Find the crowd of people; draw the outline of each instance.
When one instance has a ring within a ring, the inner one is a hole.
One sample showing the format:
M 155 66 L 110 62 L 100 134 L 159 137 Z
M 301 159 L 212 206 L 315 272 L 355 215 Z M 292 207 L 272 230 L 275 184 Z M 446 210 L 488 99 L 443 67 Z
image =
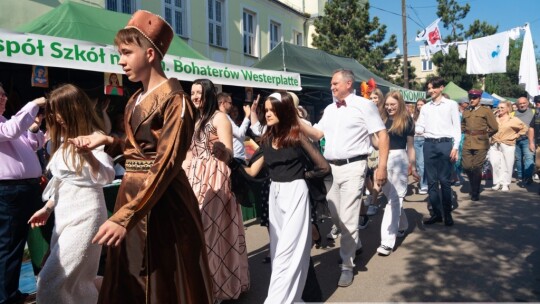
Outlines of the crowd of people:
M 383 257 L 391 254 L 398 238 L 405 236 L 409 224 L 403 206 L 410 176 L 418 182 L 418 194 L 427 195 L 430 215 L 423 223 L 453 226 L 451 186 L 464 172 L 470 185 L 470 201 L 480 201 L 482 174 L 487 159 L 493 168 L 493 191 L 510 191 L 515 166 L 519 186 L 529 186 L 540 161 L 540 96 L 535 96 L 536 111 L 531 111 L 527 97 L 519 98 L 515 112 L 509 102 L 502 101 L 494 111 L 480 104 L 482 90 L 469 90 L 467 106 L 463 106 L 443 95 L 445 80 L 437 76 L 428 80 L 427 88 L 431 102 L 421 98 L 414 106 L 407 105 L 400 92 L 373 90 L 369 100 L 354 94 L 354 73 L 346 69 L 335 70 L 330 81 L 333 102 L 326 107 L 320 120 L 312 125 L 296 94 L 279 90 L 243 107 L 243 119 L 235 112 L 230 94 L 217 92 L 211 80 L 199 79 L 192 83 L 190 94 L 184 92 L 178 80 L 166 78 L 161 63 L 174 35 L 170 25 L 158 16 L 146 11 L 137 11 L 113 41 L 121 54 L 119 62 L 130 81 L 143 84 L 126 104 L 122 135 L 112 134 L 84 91 L 69 83 L 53 90 L 48 97 L 32 100 L 10 119 L 0 116 L 0 215 L 2 225 L 0 231 L 0 303 L 20 303 L 25 296 L 17 289 L 27 229 L 45 226 L 54 211 L 54 228 L 50 242 L 50 251 L 38 276 L 37 301 L 43 303 L 215 303 L 236 298 L 250 289 L 247 245 L 239 200 L 248 199 L 235 193 L 248 191 L 231 180 L 239 178 L 244 183 L 261 183 L 262 224 L 268 226 L 270 249 L 267 259 L 272 268 L 266 303 L 291 303 L 322 300 L 309 252 L 313 244 L 320 244 L 321 237 L 317 224 L 316 203 L 327 204 L 334 226 L 328 238 L 340 238 L 340 276 L 336 286 L 349 287 L 354 279 L 355 256 L 361 252 L 362 244 L 358 231 L 367 225 L 368 216 L 377 213 L 379 192 L 385 196 L 387 203 L 380 228 L 381 242 L 376 251 Z M 102 188 L 116 177 L 112 156 L 125 156 L 125 170 L 112 216 L 108 217 Z M 46 122 L 50 155 L 46 168 L 52 176 L 44 190 L 40 189 L 42 171 L 36 151 L 44 146 L 45 134 L 40 128 L 44 117 Z M 243 146 L 247 131 L 258 138 L 259 150 L 248 160 Z M 103 246 L 107 250 L 104 277 L 96 276 Z M 0 84 L 0 114 L 4 113 L 8 96 Z M 369 199 L 361 200 L 367 190 Z

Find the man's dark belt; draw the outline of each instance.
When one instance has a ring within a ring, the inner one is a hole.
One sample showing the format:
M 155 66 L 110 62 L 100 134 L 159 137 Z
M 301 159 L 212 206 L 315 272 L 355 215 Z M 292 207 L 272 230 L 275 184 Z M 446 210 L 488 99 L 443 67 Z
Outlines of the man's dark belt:
M 360 155 L 358 156 L 346 159 L 328 160 L 329 163 L 338 166 L 340 166 L 354 162 L 367 159 L 368 155 Z
M 441 138 L 425 138 L 425 141 L 428 142 L 438 143 L 445 142 L 452 142 L 453 139 L 448 137 L 443 137 Z
M 487 133 L 487 131 L 485 130 L 466 130 L 465 133 L 466 134 L 474 136 L 477 135 L 486 135 Z
M 41 183 L 39 178 L 29 178 L 27 179 L 7 180 L 0 180 L 0 185 L 6 186 L 17 185 L 32 185 Z

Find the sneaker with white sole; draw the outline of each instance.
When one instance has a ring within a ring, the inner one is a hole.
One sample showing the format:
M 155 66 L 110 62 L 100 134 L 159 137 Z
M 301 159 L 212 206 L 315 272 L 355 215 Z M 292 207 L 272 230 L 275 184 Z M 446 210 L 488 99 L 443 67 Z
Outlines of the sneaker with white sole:
M 418 192 L 418 194 L 423 195 L 424 195 L 428 193 L 427 189 L 419 189 Z
M 378 211 L 378 209 L 379 207 L 375 205 L 369 205 L 366 213 L 368 216 L 372 216 L 376 214 Z
M 361 215 L 359 219 L 358 229 L 361 230 L 367 228 L 369 221 L 369 217 L 366 215 Z
M 388 256 L 392 252 L 392 248 L 389 247 L 384 245 L 380 245 L 377 249 L 378 254 L 384 256 Z
M 499 184 L 495 184 L 497 185 L 494 185 L 491 189 L 495 191 L 501 190 L 501 185 Z
M 327 239 L 335 240 L 336 239 L 340 236 L 341 233 L 339 228 L 338 227 L 334 225 L 331 230 L 327 235 Z
M 509 190 L 509 186 L 507 185 L 502 185 L 500 190 L 503 192 L 508 192 Z

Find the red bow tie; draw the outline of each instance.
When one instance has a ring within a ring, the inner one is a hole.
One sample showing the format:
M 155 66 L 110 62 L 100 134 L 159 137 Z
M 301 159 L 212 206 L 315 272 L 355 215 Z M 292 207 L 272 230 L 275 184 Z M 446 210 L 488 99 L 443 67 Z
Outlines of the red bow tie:
M 346 107 L 347 105 L 345 100 L 341 100 L 343 101 L 337 101 L 336 104 L 337 108 L 341 108 L 339 107 L 344 106 Z

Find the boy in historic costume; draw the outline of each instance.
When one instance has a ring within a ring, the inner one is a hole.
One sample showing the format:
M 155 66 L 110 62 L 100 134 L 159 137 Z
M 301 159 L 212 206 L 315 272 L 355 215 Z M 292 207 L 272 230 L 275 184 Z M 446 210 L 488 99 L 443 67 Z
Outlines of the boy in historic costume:
M 142 83 L 143 89 L 136 92 L 127 103 L 125 111 L 125 127 L 127 138 L 123 152 L 126 159 L 126 172 L 119 190 L 114 213 L 100 228 L 92 242 L 109 246 L 106 268 L 98 303 L 212 303 L 212 290 L 206 250 L 197 199 L 181 166 L 192 139 L 194 128 L 193 105 L 183 91 L 177 79 L 167 79 L 160 65 L 174 35 L 171 26 L 160 17 L 146 11 L 137 11 L 124 29 L 118 31 L 115 41 L 121 55 L 119 62 L 130 81 Z M 70 140 L 80 149 L 91 149 L 101 144 L 109 144 L 109 150 L 119 149 L 124 144 L 118 139 L 103 135 L 93 135 Z

